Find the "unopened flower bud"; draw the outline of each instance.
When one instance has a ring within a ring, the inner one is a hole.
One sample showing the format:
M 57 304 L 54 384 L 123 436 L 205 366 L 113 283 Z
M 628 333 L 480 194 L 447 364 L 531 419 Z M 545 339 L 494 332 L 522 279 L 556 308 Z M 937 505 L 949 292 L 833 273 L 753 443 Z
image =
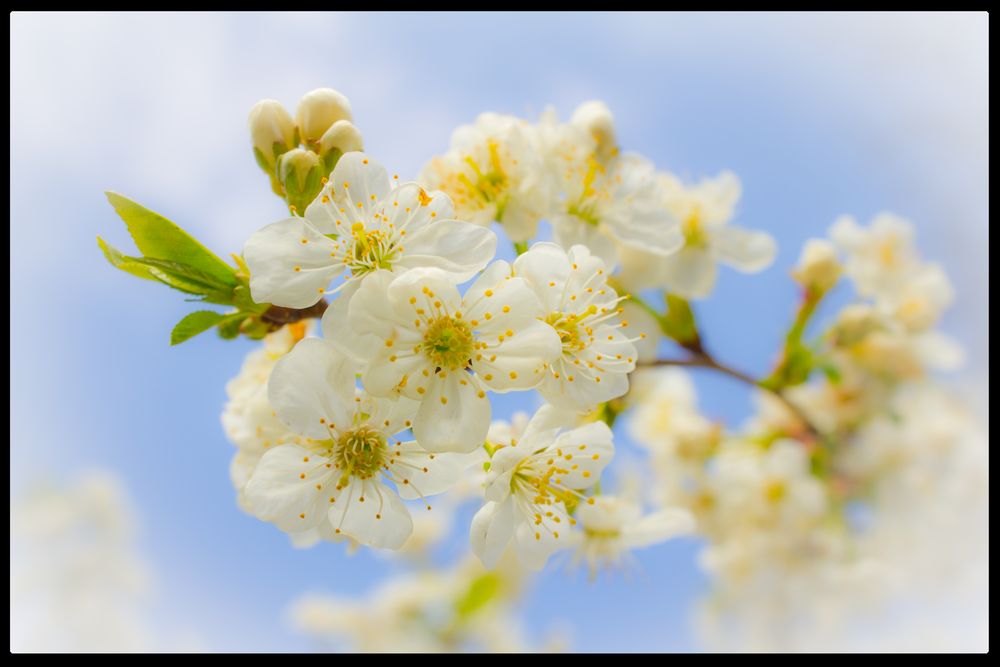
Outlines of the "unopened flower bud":
M 597 141 L 597 156 L 599 160 L 606 161 L 615 155 L 618 151 L 613 115 L 605 104 L 600 101 L 589 101 L 580 105 L 571 116 L 570 122 L 588 132 Z
M 363 150 L 363 140 L 360 132 L 354 124 L 347 120 L 338 120 L 324 133 L 319 143 L 319 152 L 322 157 L 327 174 L 331 172 L 340 156 L 348 152 Z
M 363 150 L 363 142 L 361 133 L 353 123 L 347 120 L 338 120 L 324 134 L 320 141 L 320 152 L 325 153 L 332 149 L 336 149 L 343 153 Z
M 300 148 L 295 148 L 281 156 L 278 163 L 278 178 L 283 187 L 286 200 L 293 211 L 304 212 L 305 208 L 315 199 L 322 187 L 322 180 L 325 174 L 319 156 L 308 150 Z
M 297 145 L 295 124 L 289 112 L 276 100 L 260 100 L 251 110 L 249 116 L 249 127 L 256 160 L 259 166 L 270 175 L 274 175 L 276 162 L 281 155 Z
M 838 315 L 837 319 L 831 328 L 832 341 L 835 346 L 843 348 L 854 346 L 864 340 L 868 335 L 885 329 L 885 323 L 878 313 L 872 306 L 865 304 L 852 304 L 843 308 Z
M 833 287 L 839 279 L 842 272 L 842 268 L 837 255 L 836 247 L 829 241 L 822 239 L 810 239 L 804 247 L 797 267 L 793 270 L 792 275 L 795 280 L 806 289 L 818 294 L 824 293 Z
M 347 98 L 339 92 L 329 88 L 322 88 L 311 91 L 304 96 L 299 103 L 296 115 L 296 121 L 303 140 L 308 144 L 316 144 L 330 127 L 339 120 L 352 120 L 352 116 L 349 102 Z

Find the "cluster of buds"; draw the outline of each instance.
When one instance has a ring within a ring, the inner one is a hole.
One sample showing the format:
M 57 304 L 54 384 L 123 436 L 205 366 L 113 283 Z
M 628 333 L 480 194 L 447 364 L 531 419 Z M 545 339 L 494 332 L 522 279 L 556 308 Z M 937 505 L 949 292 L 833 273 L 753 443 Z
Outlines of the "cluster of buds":
M 350 103 L 344 95 L 330 88 L 319 88 L 308 93 L 300 100 L 294 118 L 277 100 L 262 100 L 253 107 L 249 115 L 249 124 L 254 153 L 257 163 L 269 176 L 273 191 L 286 200 L 292 212 L 303 211 L 307 205 L 315 199 L 323 185 L 323 178 L 330 174 L 342 154 L 363 149 L 362 135 L 353 123 Z

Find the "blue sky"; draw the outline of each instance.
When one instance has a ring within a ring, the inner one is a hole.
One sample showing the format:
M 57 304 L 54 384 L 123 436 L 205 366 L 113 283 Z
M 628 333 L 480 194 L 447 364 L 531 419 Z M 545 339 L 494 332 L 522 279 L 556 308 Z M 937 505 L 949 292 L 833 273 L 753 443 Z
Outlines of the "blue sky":
M 276 98 L 292 109 L 305 91 L 328 85 L 348 94 L 369 151 L 396 173 L 413 175 L 433 155 L 446 150 L 451 129 L 488 110 L 534 117 L 551 104 L 566 118 L 580 101 L 603 98 L 616 115 L 621 144 L 690 179 L 733 169 L 744 182 L 738 223 L 771 232 L 780 244 L 778 259 L 768 271 L 749 278 L 725 269 L 713 298 L 696 306 L 709 343 L 721 358 L 758 375 L 772 362 L 797 293 L 787 276 L 805 239 L 820 235 L 844 212 L 865 220 L 885 209 L 914 220 L 925 255 L 945 265 L 959 295 L 944 328 L 966 345 L 972 362 L 964 377 L 984 401 L 988 388 L 988 17 L 984 14 L 894 15 L 538 14 L 50 15 L 16 13 L 11 17 L 11 494 L 36 479 L 66 478 L 87 467 L 109 467 L 123 477 L 143 520 L 142 549 L 157 573 L 156 619 L 165 632 L 191 631 L 210 649 L 297 650 L 311 645 L 290 630 L 282 613 L 287 603 L 306 590 L 361 594 L 386 573 L 387 561 L 362 553 L 349 558 L 337 544 L 295 552 L 281 533 L 237 510 L 227 473 L 231 450 L 218 423 L 226 384 L 252 345 L 203 336 L 175 349 L 167 346 L 169 328 L 191 308 L 174 293 L 113 271 L 99 255 L 95 235 L 127 248 L 130 240 L 101 193 L 116 189 L 177 221 L 221 254 L 238 251 L 251 232 L 284 214 L 251 156 L 245 115 L 259 98 Z M 685 650 L 697 648 L 688 613 L 707 583 L 695 564 L 696 542 L 678 541 L 639 553 L 642 574 L 588 584 L 585 577 L 552 570 L 541 578 L 524 604 L 529 627 L 538 634 L 558 621 L 571 625 L 574 648 L 585 650 Z M 749 413 L 748 393 L 723 378 L 697 376 L 705 413 L 734 424 Z M 531 397 L 498 402 L 498 414 L 531 407 Z

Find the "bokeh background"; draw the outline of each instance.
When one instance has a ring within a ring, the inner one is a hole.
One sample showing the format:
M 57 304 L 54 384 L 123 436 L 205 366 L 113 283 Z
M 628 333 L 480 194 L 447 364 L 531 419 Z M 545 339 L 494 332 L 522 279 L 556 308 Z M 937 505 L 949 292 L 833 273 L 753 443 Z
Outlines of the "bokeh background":
M 250 233 L 284 214 L 252 158 L 245 117 L 256 100 L 275 97 L 292 110 L 303 92 L 331 86 L 349 96 L 368 151 L 397 173 L 414 176 L 424 162 L 447 147 L 451 130 L 488 110 L 534 118 L 551 104 L 565 119 L 580 102 L 602 98 L 615 113 L 621 145 L 684 177 L 697 178 L 731 168 L 745 186 L 737 223 L 771 232 L 781 249 L 770 270 L 748 278 L 725 269 L 713 297 L 696 308 L 716 354 L 755 375 L 768 369 L 794 306 L 796 290 L 788 275 L 806 238 L 823 235 L 836 216 L 848 212 L 863 221 L 886 209 L 914 220 L 924 255 L 945 265 L 958 296 L 942 327 L 966 347 L 969 363 L 954 385 L 985 412 L 988 395 L 988 14 L 623 14 L 198 14 L 16 14 L 11 15 L 10 141 L 11 499 L 40 481 L 57 485 L 92 467 L 115 471 L 134 502 L 139 549 L 153 577 L 148 620 L 164 648 L 176 641 L 210 650 L 304 650 L 315 646 L 291 628 L 286 605 L 306 590 L 360 596 L 396 566 L 366 551 L 350 557 L 339 544 L 293 551 L 284 534 L 238 510 L 228 477 L 230 447 L 218 422 L 226 385 L 253 343 L 220 341 L 210 334 L 171 349 L 168 330 L 192 307 L 170 291 L 129 277 L 109 267 L 95 246 L 98 233 L 123 250 L 132 245 L 102 192 L 111 188 L 169 216 L 221 254 L 238 251 Z M 532 588 L 522 608 L 533 636 L 564 627 L 577 650 L 697 650 L 690 611 L 708 585 L 695 560 L 700 546 L 694 539 L 674 541 L 638 553 L 639 570 L 589 584 L 585 575 L 551 568 Z M 706 414 L 734 424 L 750 413 L 748 392 L 723 378 L 695 375 Z M 534 406 L 522 395 L 495 403 L 499 416 Z M 458 534 L 450 553 L 458 554 L 466 538 Z

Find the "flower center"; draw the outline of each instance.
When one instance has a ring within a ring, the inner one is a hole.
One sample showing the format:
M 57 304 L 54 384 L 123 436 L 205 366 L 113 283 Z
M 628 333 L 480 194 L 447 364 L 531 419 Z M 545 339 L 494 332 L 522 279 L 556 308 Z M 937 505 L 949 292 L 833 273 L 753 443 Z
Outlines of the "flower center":
M 386 439 L 383 434 L 366 425 L 343 434 L 336 442 L 333 449 L 333 459 L 344 476 L 352 476 L 364 479 L 372 478 L 382 467 L 388 451 Z
M 621 530 L 611 529 L 601 529 L 584 527 L 584 532 L 586 536 L 592 539 L 605 540 L 618 539 L 621 534 Z
M 564 353 L 572 353 L 580 351 L 587 347 L 587 342 L 584 336 L 586 332 L 580 322 L 592 312 L 588 310 L 583 314 L 569 314 L 558 312 L 551 313 L 543 320 L 555 329 L 559 336 L 562 344 Z
M 464 156 L 464 162 L 471 168 L 474 178 L 465 173 L 459 173 L 456 177 L 468 197 L 483 204 L 496 203 L 499 211 L 507 201 L 505 196 L 509 186 L 509 179 L 503 167 L 500 152 L 500 144 L 496 141 L 491 139 L 487 141 L 488 161 L 488 167 L 482 168 L 472 156 Z M 498 212 L 497 219 L 502 217 Z
M 682 231 L 685 238 L 685 246 L 698 248 L 707 246 L 707 237 L 699 208 L 697 206 L 684 221 L 682 225 Z
M 764 489 L 764 495 L 766 500 L 773 503 L 778 503 L 787 495 L 787 488 L 785 483 L 779 480 L 774 480 L 767 483 Z
M 355 223 L 352 227 L 353 244 L 348 261 L 348 266 L 353 276 L 360 276 L 379 269 L 389 269 L 398 252 L 395 242 L 389 238 L 385 231 L 378 229 L 367 231 L 361 223 Z
M 607 198 L 607 193 L 603 190 L 598 190 L 595 186 L 598 176 L 604 174 L 606 169 L 591 155 L 588 159 L 587 170 L 584 175 L 580 197 L 575 203 L 571 203 L 567 209 L 568 213 L 593 226 L 597 226 L 601 220 L 597 210 L 599 200 Z
M 431 322 L 425 333 L 422 348 L 427 357 L 439 368 L 453 370 L 464 368 L 469 364 L 474 348 L 474 341 L 471 328 L 465 321 L 448 316 L 441 316 Z
M 540 507 L 553 505 L 562 501 L 569 513 L 573 512 L 579 500 L 579 495 L 562 484 L 562 476 L 570 473 L 570 469 L 559 464 L 561 457 L 553 457 L 553 463 L 547 466 L 540 471 L 534 467 L 535 462 L 530 458 L 518 464 L 511 479 L 511 490 L 516 493 L 519 487 L 528 494 L 533 504 Z M 536 523 L 542 521 L 536 516 Z
M 897 251 L 896 245 L 893 239 L 889 239 L 879 244 L 877 250 L 879 260 L 884 267 L 888 268 L 892 268 L 899 264 L 899 254 Z

